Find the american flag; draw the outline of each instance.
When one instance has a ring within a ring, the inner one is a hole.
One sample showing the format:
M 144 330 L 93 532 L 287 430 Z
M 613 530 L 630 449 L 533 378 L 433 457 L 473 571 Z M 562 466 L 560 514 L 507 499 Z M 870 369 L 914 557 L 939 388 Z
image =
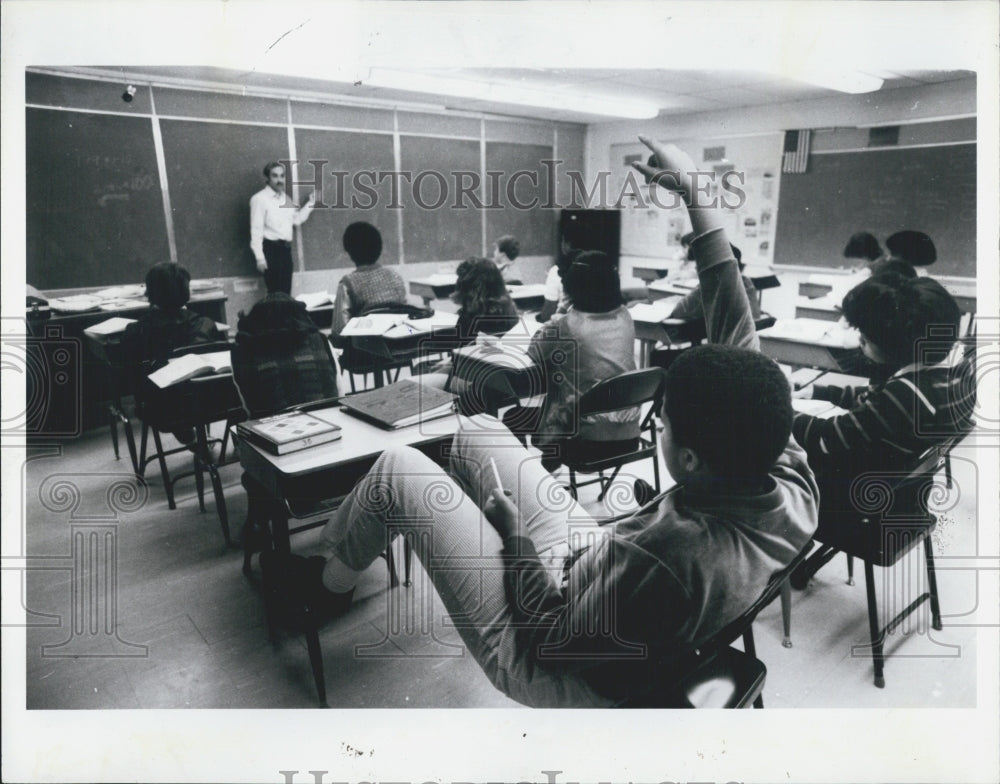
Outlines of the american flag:
M 804 173 L 807 169 L 809 155 L 811 130 L 794 130 L 785 132 L 783 152 L 782 173 Z

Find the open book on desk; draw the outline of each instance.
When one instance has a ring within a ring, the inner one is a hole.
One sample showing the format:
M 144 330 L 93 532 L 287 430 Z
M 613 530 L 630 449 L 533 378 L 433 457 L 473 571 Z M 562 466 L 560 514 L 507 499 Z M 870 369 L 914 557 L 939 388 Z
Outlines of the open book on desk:
M 232 371 L 231 360 L 231 352 L 227 350 L 202 354 L 189 354 L 168 360 L 168 364 L 162 368 L 150 374 L 148 378 L 160 388 L 164 388 L 175 385 L 199 376 L 224 373 Z
M 345 410 L 354 415 L 389 429 L 402 428 L 453 413 L 456 395 L 407 379 L 387 386 L 349 396 L 342 397 L 340 401 Z

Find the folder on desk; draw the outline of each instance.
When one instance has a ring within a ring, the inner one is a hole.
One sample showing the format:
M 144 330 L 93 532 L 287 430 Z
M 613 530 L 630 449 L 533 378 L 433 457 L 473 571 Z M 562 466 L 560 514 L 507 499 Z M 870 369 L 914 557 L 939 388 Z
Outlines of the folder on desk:
M 404 380 L 384 387 L 341 398 L 341 405 L 350 413 L 387 429 L 397 429 L 448 415 L 453 413 L 456 395 L 409 380 Z

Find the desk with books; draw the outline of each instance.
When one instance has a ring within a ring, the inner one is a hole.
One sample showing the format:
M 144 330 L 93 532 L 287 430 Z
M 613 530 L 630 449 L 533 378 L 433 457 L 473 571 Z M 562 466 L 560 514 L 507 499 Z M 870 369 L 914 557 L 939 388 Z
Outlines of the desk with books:
M 43 424 L 41 430 L 43 435 L 75 435 L 104 421 L 107 398 L 106 360 L 93 351 L 93 346 L 85 331 L 112 318 L 136 319 L 150 306 L 142 297 L 143 287 L 133 286 L 102 290 L 108 294 L 131 293 L 130 299 L 114 296 L 103 296 L 102 292 L 50 298 L 46 319 L 28 319 L 31 339 L 41 344 L 43 354 L 49 355 L 45 345 L 64 346 L 75 353 L 68 366 L 76 377 L 69 385 L 52 385 L 45 391 L 49 407 L 60 410 L 50 412 L 52 421 L 67 422 L 66 426 L 52 430 Z M 225 306 L 227 299 L 220 285 L 212 283 L 211 287 L 194 290 L 187 307 L 220 323 L 226 322 Z M 48 372 L 44 378 L 52 377 L 54 373 Z
M 385 429 L 353 416 L 340 406 L 309 411 L 312 416 L 341 428 L 339 439 L 277 456 L 243 439 L 239 440 L 238 449 L 242 467 L 267 493 L 272 507 L 268 516 L 272 526 L 272 540 L 276 549 L 287 552 L 289 548 L 289 519 L 310 517 L 320 508 L 324 514 L 335 508 L 325 501 L 345 496 L 368 471 L 382 452 L 387 448 L 406 445 L 415 447 L 443 466 L 447 463 L 447 449 L 459 425 L 457 412 L 396 430 Z

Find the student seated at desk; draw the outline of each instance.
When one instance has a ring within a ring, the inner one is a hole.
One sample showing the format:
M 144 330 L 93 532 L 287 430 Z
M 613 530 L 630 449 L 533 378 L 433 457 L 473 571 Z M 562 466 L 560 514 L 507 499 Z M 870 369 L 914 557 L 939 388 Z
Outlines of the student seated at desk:
M 921 277 L 928 275 L 926 268 L 935 262 L 937 257 L 935 245 L 929 236 L 923 232 L 911 230 L 904 230 L 895 233 L 886 240 L 887 258 L 899 260 L 909 264 L 914 267 L 916 276 Z
M 356 266 L 355 270 L 344 275 L 339 282 L 335 298 L 331 337 L 337 339 L 349 320 L 376 307 L 407 304 L 406 286 L 401 276 L 393 270 L 376 264 L 382 252 L 382 238 L 378 229 L 368 222 L 354 222 L 347 227 L 343 235 L 343 247 Z
M 450 299 L 458 305 L 458 316 L 452 338 L 447 337 L 448 330 L 443 338 L 436 336 L 433 344 L 435 349 L 454 349 L 474 343 L 478 334 L 500 335 L 506 333 L 519 322 L 519 313 L 508 292 L 499 269 L 491 260 L 483 257 L 470 257 L 461 263 L 457 270 L 456 288 Z M 419 378 L 421 383 L 445 389 L 452 365 L 450 357 L 434 366 Z
M 136 321 L 127 326 L 122 337 L 122 353 L 127 363 L 134 365 L 149 361 L 165 361 L 177 347 L 225 340 L 226 336 L 219 332 L 215 322 L 211 319 L 193 312 L 185 307 L 190 298 L 190 275 L 184 267 L 171 262 L 162 262 L 154 266 L 148 271 L 145 279 L 146 295 L 151 307 L 140 315 Z
M 536 317 L 537 323 L 545 323 L 556 317 L 560 317 L 568 312 L 571 303 L 564 290 L 563 279 L 566 270 L 577 252 L 564 252 L 560 256 L 557 262 L 550 267 L 546 277 L 543 307 Z
M 261 563 L 283 588 L 287 602 L 301 600 L 314 612 L 335 615 L 348 611 L 357 577 L 385 550 L 391 531 L 420 530 L 415 549 L 467 648 L 496 687 L 516 701 L 538 707 L 595 707 L 615 705 L 648 694 L 679 656 L 742 614 L 763 590 L 773 573 L 787 565 L 809 540 L 815 527 L 817 491 L 803 451 L 790 436 L 792 411 L 788 384 L 777 365 L 759 354 L 748 303 L 719 218 L 710 210 L 698 210 L 691 221 L 699 235 L 693 243 L 709 316 L 710 340 L 720 344 L 696 348 L 668 374 L 662 449 L 676 486 L 626 519 L 602 529 L 506 431 L 481 431 L 473 419 L 456 435 L 448 473 L 409 447 L 386 450 L 323 529 L 328 558 L 268 555 Z M 693 161 L 677 149 L 649 142 L 663 167 L 682 172 L 696 171 Z M 694 181 L 686 175 L 671 183 L 685 194 L 693 193 Z M 494 459 L 502 488 L 497 487 L 489 460 Z
M 220 333 L 214 320 L 189 310 L 185 306 L 190 298 L 190 275 L 184 267 L 172 262 L 163 262 L 153 266 L 147 273 L 145 280 L 146 295 L 151 307 L 140 315 L 136 321 L 127 326 L 122 336 L 122 356 L 126 367 L 133 376 L 133 389 L 139 390 L 141 385 L 145 387 L 151 402 L 158 393 L 145 376 L 169 358 L 174 350 L 181 347 L 226 340 L 226 336 Z M 190 443 L 196 437 L 192 428 L 172 433 L 181 443 Z
M 597 383 L 635 369 L 635 330 L 631 315 L 623 304 L 618 269 L 603 251 L 584 251 L 577 254 L 565 273 L 564 285 L 572 306 L 566 315 L 535 334 L 528 348 L 528 354 L 537 366 L 542 367 L 546 386 L 544 403 L 538 408 L 515 407 L 504 414 L 504 424 L 518 435 L 531 435 L 534 445 L 559 445 L 559 454 L 545 458 L 544 465 L 552 471 L 562 463 L 562 456 L 569 450 L 582 457 L 634 450 L 639 434 L 640 411 L 636 409 L 590 415 L 577 423 L 576 407 L 580 397 Z
M 704 309 L 700 287 L 696 287 L 676 303 L 670 317 L 687 321 L 704 319 Z M 742 254 L 739 248 L 731 244 L 731 249 L 737 261 L 742 281 L 747 293 L 751 308 L 752 316 L 756 319 L 760 317 L 760 308 L 758 302 L 757 291 L 752 281 L 748 276 L 742 275 L 745 265 L 742 261 Z
M 493 249 L 493 262 L 501 273 L 504 282 L 508 285 L 521 285 L 523 281 L 516 260 L 520 254 L 520 245 L 516 238 L 510 235 L 505 235 L 496 240 Z
M 961 313 L 952 296 L 931 278 L 907 278 L 897 274 L 878 274 L 848 292 L 842 307 L 845 320 L 860 331 L 862 353 L 882 368 L 882 379 L 866 389 L 813 385 L 795 392 L 796 397 L 822 399 L 848 410 L 842 415 L 826 419 L 797 413 L 794 423 L 794 436 L 806 450 L 823 490 L 823 509 L 850 509 L 849 487 L 856 476 L 869 471 L 907 471 L 927 449 L 969 429 L 975 401 L 974 370 L 956 348 Z
M 871 264 L 882 257 L 883 253 L 876 237 L 868 232 L 857 232 L 851 236 L 843 251 L 843 256 L 852 269 L 859 270 L 867 269 Z

